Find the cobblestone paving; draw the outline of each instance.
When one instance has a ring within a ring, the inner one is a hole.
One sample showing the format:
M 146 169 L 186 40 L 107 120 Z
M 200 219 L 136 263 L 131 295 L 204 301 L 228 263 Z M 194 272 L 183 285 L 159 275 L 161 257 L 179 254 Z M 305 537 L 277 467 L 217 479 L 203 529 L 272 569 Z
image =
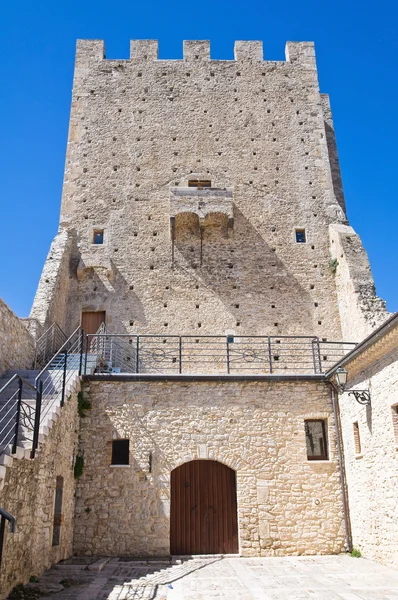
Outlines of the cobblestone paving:
M 122 559 L 100 559 L 90 566 L 78 565 L 56 565 L 40 578 L 41 584 L 50 586 L 61 582 L 68 586 L 59 592 L 44 596 L 49 600 L 307 600 L 398 600 L 398 572 L 373 562 L 341 555 L 331 556 L 270 558 L 207 557 L 168 561 L 137 561 Z

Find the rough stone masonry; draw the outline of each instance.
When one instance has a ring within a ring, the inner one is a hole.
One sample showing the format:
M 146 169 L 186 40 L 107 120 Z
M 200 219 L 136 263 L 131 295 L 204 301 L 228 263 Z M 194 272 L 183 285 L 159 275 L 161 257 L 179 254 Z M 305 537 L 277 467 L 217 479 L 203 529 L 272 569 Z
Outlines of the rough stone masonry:
M 374 286 L 365 251 L 354 231 L 348 227 L 328 97 L 319 92 L 313 43 L 286 43 L 286 61 L 263 61 L 261 42 L 235 42 L 235 60 L 211 60 L 209 41 L 185 41 L 183 60 L 158 60 L 156 40 L 132 40 L 130 60 L 105 60 L 102 40 L 78 40 L 59 234 L 50 249 L 31 314 L 44 324 L 54 321 L 71 332 L 79 323 L 83 311 L 105 311 L 108 328 L 119 333 L 196 334 L 223 335 L 225 331 L 235 331 L 236 335 L 315 335 L 321 338 L 362 337 L 386 317 L 384 305 L 374 294 Z M 207 181 L 210 188 L 192 187 L 195 181 Z M 102 243 L 94 243 L 97 234 L 102 235 Z M 303 236 L 297 243 L 297 232 Z

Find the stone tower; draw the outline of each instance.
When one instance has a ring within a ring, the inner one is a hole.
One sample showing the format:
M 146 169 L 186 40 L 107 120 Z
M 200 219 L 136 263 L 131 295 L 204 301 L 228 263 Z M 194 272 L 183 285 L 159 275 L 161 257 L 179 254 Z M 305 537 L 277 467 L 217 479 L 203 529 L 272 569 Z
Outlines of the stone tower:
M 323 339 L 361 339 L 386 316 L 383 303 L 374 297 L 374 287 L 366 255 L 355 232 L 348 226 L 328 97 L 319 92 L 313 43 L 286 43 L 286 61 L 263 61 L 262 42 L 235 42 L 235 60 L 211 60 L 209 41 L 185 41 L 183 60 L 159 60 L 156 40 L 132 40 L 130 60 L 105 60 L 103 41 L 78 40 L 59 234 L 50 250 L 31 314 L 45 326 L 56 320 L 61 327 L 74 330 L 84 312 L 104 313 L 110 332 L 168 334 L 313 335 Z

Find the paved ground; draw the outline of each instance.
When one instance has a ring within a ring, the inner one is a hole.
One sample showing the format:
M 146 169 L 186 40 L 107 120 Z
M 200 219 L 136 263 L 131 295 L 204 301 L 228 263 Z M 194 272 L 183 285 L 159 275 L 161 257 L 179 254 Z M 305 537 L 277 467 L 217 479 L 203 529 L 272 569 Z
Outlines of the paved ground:
M 61 591 L 44 596 L 49 600 L 246 600 L 398 600 L 398 572 L 373 562 L 342 555 L 333 556 L 266 558 L 211 557 L 186 559 L 179 561 L 134 561 L 130 559 L 100 559 L 92 564 L 57 565 L 45 573 L 40 579 L 39 585 L 53 586 Z

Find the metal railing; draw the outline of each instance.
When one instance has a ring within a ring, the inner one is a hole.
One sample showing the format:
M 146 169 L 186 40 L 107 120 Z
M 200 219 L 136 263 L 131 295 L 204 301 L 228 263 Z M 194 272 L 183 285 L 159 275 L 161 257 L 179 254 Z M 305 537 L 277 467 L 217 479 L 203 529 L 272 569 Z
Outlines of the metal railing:
M 46 421 L 50 412 L 58 406 L 63 407 L 65 400 L 65 396 L 68 384 L 76 375 L 80 375 L 82 371 L 82 362 L 85 349 L 84 345 L 87 338 L 84 332 L 79 326 L 64 343 L 36 377 L 35 382 L 36 389 L 42 388 L 41 397 L 41 407 L 40 424 Z
M 16 373 L 0 390 L 0 455 L 10 447 L 11 454 L 15 454 L 17 447 L 30 449 L 30 457 L 34 458 L 38 445 L 40 433 L 48 420 L 52 412 L 63 406 L 69 389 L 68 385 L 82 373 L 82 362 L 86 350 L 85 345 L 87 338 L 83 330 L 78 327 L 39 373 L 35 379 L 34 386 Z
M 86 366 L 96 364 L 96 373 L 207 374 L 323 374 L 357 344 L 350 342 L 324 342 L 313 336 L 185 336 L 135 335 L 100 333 L 86 337 L 86 351 L 83 363 L 83 373 L 86 374 Z
M 16 521 L 14 517 L 9 513 L 0 507 L 0 566 L 1 568 L 2 560 L 3 550 L 5 531 L 5 524 L 7 520 L 9 523 L 9 529 L 11 533 L 15 533 L 15 525 Z
M 24 447 L 33 443 L 33 437 L 38 390 L 23 378 L 16 374 L 0 389 L 0 455 L 4 452 L 7 446 L 11 446 L 11 452 L 15 454 L 17 445 Z
M 34 368 L 42 368 L 66 341 L 67 337 L 61 328 L 54 322 L 43 334 L 37 341 L 35 345 L 35 351 Z

